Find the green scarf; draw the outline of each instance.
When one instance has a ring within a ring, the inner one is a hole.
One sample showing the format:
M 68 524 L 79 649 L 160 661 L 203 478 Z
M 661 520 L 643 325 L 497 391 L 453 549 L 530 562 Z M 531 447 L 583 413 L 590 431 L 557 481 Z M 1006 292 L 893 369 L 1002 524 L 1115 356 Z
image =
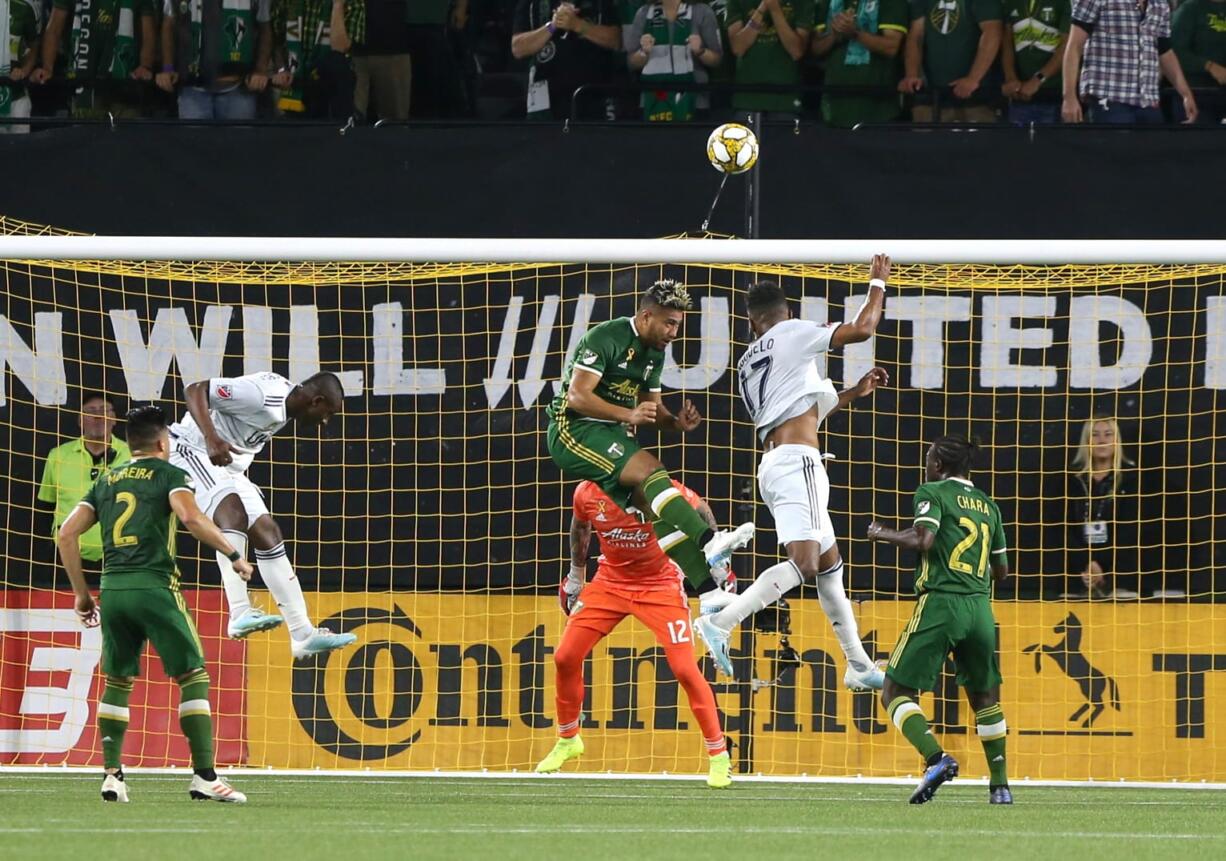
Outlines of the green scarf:
M 879 0 L 862 0 L 856 12 L 856 20 L 858 29 L 867 33 L 876 34 L 878 29 L 879 11 Z M 868 65 L 871 61 L 871 55 L 867 47 L 858 41 L 853 40 L 847 43 L 844 59 L 844 65 L 851 66 Z M 828 28 L 836 15 L 844 12 L 844 0 L 832 0 L 827 21 Z
M 116 79 L 127 79 L 140 63 L 136 39 L 136 0 L 79 0 L 74 13 L 71 35 L 71 59 L 66 73 L 68 78 L 89 78 L 100 77 Z
M 318 74 L 317 65 L 330 49 L 331 0 L 285 0 L 275 5 L 272 12 L 274 40 L 285 44 L 286 66 L 292 76 L 292 83 L 281 95 L 279 105 L 284 111 L 299 112 L 306 110 L 303 99 L 304 83 L 308 78 Z
M 251 72 L 255 62 L 255 50 L 257 39 L 256 0 L 207 0 L 220 5 L 220 21 L 216 40 L 212 47 L 217 77 L 241 76 Z M 181 75 L 189 82 L 200 81 L 205 65 L 202 56 L 204 36 L 204 0 L 177 0 L 176 15 L 180 43 L 186 42 L 186 52 L 177 63 Z
M 647 9 L 643 33 L 653 35 L 655 43 L 647 63 L 641 71 L 643 83 L 694 83 L 694 58 L 688 46 L 688 39 L 693 32 L 692 11 L 688 4 L 681 2 L 675 21 L 670 24 L 661 3 L 652 3 Z M 689 121 L 694 117 L 695 93 L 670 91 L 662 88 L 644 92 L 642 99 L 644 118 L 649 121 Z

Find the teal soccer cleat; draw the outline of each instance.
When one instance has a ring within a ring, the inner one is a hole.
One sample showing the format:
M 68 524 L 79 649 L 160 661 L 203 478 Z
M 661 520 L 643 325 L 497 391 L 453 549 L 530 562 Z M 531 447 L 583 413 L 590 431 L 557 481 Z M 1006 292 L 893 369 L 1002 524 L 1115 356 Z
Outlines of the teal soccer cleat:
M 244 639 L 254 633 L 273 629 L 283 624 L 283 618 L 278 615 L 267 614 L 257 608 L 251 607 L 229 622 L 227 633 L 231 639 Z
M 325 628 L 318 628 L 305 640 L 293 642 L 291 647 L 293 658 L 298 659 L 310 657 L 342 648 L 357 641 L 356 635 L 348 633 L 336 634 Z
M 726 676 L 733 677 L 734 673 L 729 651 L 729 632 L 722 629 L 716 624 L 710 616 L 699 616 L 693 623 L 694 632 L 703 640 L 718 670 Z

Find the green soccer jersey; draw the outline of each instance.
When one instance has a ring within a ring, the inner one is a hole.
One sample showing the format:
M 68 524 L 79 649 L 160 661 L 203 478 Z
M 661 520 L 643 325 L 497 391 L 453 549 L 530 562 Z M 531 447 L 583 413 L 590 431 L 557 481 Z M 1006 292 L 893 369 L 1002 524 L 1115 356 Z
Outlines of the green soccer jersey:
M 931 549 L 922 554 L 917 566 L 915 584 L 917 595 L 931 591 L 962 594 L 991 594 L 990 566 L 993 559 L 1001 561 L 1007 549 L 999 507 L 987 494 L 965 479 L 950 478 L 924 484 L 916 491 L 914 524 L 936 533 Z
M 1172 46 L 1179 60 L 1188 84 L 1193 87 L 1215 88 L 1218 83 L 1205 68 L 1208 61 L 1226 66 L 1226 0 L 1184 0 L 1175 11 L 1172 18 L 1171 35 Z
M 896 118 L 900 112 L 899 99 L 894 87 L 901 76 L 901 48 L 897 57 L 887 57 L 871 52 L 857 41 L 839 41 L 824 60 L 826 86 L 834 87 L 871 87 L 890 92 L 882 95 L 824 95 L 822 103 L 823 118 L 828 124 L 839 127 L 851 127 L 860 122 L 887 122 Z M 836 14 L 845 11 L 856 12 L 858 26 L 881 35 L 891 31 L 901 34 L 904 41 L 908 30 L 908 0 L 850 0 L 840 3 L 833 0 L 818 0 L 816 29 L 819 34 L 825 33 Z
M 739 86 L 755 84 L 797 85 L 800 81 L 800 67 L 781 43 L 771 14 L 767 14 L 757 37 L 744 54 L 736 60 L 735 83 Z M 735 109 L 793 112 L 799 111 L 799 94 L 752 92 L 747 90 L 734 95 L 733 105 Z M 779 0 L 783 16 L 794 30 L 803 31 L 802 39 L 807 45 L 807 35 L 814 28 L 815 12 L 815 0 Z M 726 21 L 729 26 L 738 22 L 747 27 L 758 4 L 755 0 L 728 0 Z
M 943 88 L 969 73 L 975 60 L 980 38 L 980 23 L 990 21 L 999 21 L 1003 18 L 1000 0 L 911 0 L 911 20 L 924 19 L 923 67 L 929 88 Z
M 103 536 L 103 589 L 126 589 L 173 586 L 178 584 L 173 552 L 176 519 L 170 506 L 170 494 L 177 492 L 193 492 L 190 479 L 185 471 L 158 458 L 146 457 L 131 460 L 99 479 L 82 500 L 94 509 Z
M 1061 40 L 1071 27 L 1071 9 L 1069 0 L 1005 0 L 1003 7 L 1007 26 L 1012 33 L 1018 79 L 1024 81 L 1030 79 L 1051 59 Z M 1059 92 L 1061 88 L 1061 74 L 1057 72 L 1043 82 L 1040 89 L 1044 91 Z
M 547 411 L 552 418 L 564 414 L 577 421 L 601 421 L 580 415 L 567 407 L 566 394 L 575 373 L 593 373 L 600 377 L 594 393 L 607 402 L 630 409 L 636 407 L 640 391 L 660 392 L 665 353 L 647 346 L 639 339 L 632 317 L 621 317 L 595 326 L 584 335 L 577 346 L 573 357 L 565 369 L 559 392 Z

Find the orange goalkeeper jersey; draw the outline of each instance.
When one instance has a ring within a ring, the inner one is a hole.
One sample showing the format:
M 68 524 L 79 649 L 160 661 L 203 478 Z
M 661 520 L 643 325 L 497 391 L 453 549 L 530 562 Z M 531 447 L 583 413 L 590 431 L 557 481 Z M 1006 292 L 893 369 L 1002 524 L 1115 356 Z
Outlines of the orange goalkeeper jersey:
M 597 535 L 602 553 L 596 577 L 606 586 L 635 591 L 662 589 L 675 590 L 684 579 L 682 573 L 660 547 L 650 522 L 644 522 L 634 513 L 622 510 L 592 481 L 583 481 L 576 487 L 573 498 L 574 515 L 578 521 L 590 523 Z M 696 509 L 703 501 L 700 496 L 674 479 L 673 484 Z

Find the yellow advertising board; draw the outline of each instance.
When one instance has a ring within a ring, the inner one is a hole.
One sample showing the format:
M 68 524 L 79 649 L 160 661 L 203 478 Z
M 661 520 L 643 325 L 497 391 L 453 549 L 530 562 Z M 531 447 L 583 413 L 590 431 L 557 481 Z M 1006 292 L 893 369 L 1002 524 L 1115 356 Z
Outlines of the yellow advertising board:
M 247 655 L 247 760 L 253 767 L 530 770 L 554 743 L 552 652 L 565 622 L 552 598 L 402 593 L 332 593 L 313 596 L 313 613 L 322 624 L 359 635 L 358 645 L 310 663 L 291 664 L 282 635 L 250 639 Z M 1039 779 L 1226 780 L 1226 734 L 1214 718 L 1226 696 L 1226 606 L 1000 602 L 996 606 L 1011 775 Z M 888 722 L 876 697 L 842 689 L 843 658 L 817 601 L 795 600 L 790 608 L 790 635 L 766 632 L 733 635 L 738 680 L 713 682 L 736 758 L 744 771 L 774 775 L 897 775 L 917 773 L 919 759 Z M 575 767 L 582 772 L 695 773 L 703 771 L 703 742 L 680 690 L 648 630 L 629 619 L 595 649 L 590 662 L 583 734 L 588 751 Z M 946 748 L 961 760 L 965 776 L 986 775 L 972 715 L 949 670 L 935 692 L 921 702 Z M 857 605 L 861 636 L 884 659 L 914 606 L 910 601 L 874 601 Z

